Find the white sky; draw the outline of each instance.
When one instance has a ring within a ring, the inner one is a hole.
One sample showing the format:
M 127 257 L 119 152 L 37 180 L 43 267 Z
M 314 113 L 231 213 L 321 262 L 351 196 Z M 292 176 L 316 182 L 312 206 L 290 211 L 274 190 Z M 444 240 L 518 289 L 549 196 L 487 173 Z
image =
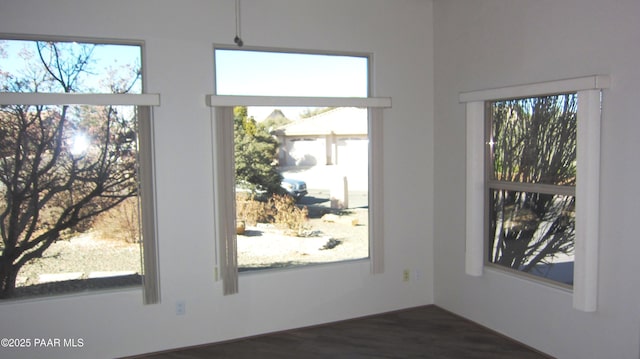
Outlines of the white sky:
M 215 51 L 216 83 L 216 94 L 221 95 L 296 96 L 335 97 L 367 97 L 368 70 L 366 57 L 286 53 L 239 50 L 223 50 L 219 49 Z
M 215 54 L 216 82 L 216 94 L 223 95 L 291 96 L 320 97 L 368 97 L 368 58 L 357 56 L 346 56 L 311 54 L 267 52 L 260 51 L 216 49 Z M 248 109 L 249 114 L 260 122 L 275 109 L 271 107 L 252 107 Z M 288 119 L 296 119 L 305 108 L 295 107 L 279 107 Z
M 285 53 L 244 50 L 229 50 L 217 49 L 215 53 L 216 93 L 222 95 L 294 96 L 327 97 L 368 97 L 368 57 L 318 54 Z M 110 44 L 96 47 L 92 57 L 96 61 L 93 68 L 102 70 L 109 66 L 115 67 L 130 63 L 140 64 L 141 48 L 136 46 Z M 0 41 L 0 46 L 4 51 L 4 57 L 0 52 L 0 70 L 18 74 L 24 70 L 25 62 L 20 53 L 26 47 L 35 55 L 35 41 Z M 270 107 L 252 107 L 248 109 L 249 115 L 260 121 L 267 117 L 274 109 Z M 306 108 L 294 107 L 279 107 L 288 119 L 297 119 Z M 94 76 L 85 80 L 86 85 L 98 88 L 99 79 Z M 98 74 L 102 71 L 93 71 Z

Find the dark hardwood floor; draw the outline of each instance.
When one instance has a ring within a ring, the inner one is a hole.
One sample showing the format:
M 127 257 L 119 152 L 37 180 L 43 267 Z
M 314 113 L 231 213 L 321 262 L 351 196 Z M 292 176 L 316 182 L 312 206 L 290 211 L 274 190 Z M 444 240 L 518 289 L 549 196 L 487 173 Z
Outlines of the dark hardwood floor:
M 474 323 L 435 306 L 431 305 L 368 317 L 265 335 L 228 342 L 187 348 L 141 356 L 136 358 L 160 359 L 231 358 L 249 358 L 253 359 L 276 358 L 405 358 L 434 358 L 451 359 L 466 358 L 517 359 L 550 358 L 523 345 Z

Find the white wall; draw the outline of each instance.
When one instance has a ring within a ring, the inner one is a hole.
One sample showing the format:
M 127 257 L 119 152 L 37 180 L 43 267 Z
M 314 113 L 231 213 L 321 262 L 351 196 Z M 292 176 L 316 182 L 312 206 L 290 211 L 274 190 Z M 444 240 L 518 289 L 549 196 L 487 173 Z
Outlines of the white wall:
M 458 313 L 559 358 L 639 358 L 640 332 L 640 244 L 637 227 L 640 208 L 638 178 L 640 174 L 638 163 L 640 124 L 637 105 L 640 97 L 640 3 L 636 0 L 548 0 L 538 1 L 516 0 L 436 0 L 434 5 L 435 67 L 435 228 L 436 304 Z M 464 249 L 465 177 L 465 106 L 457 102 L 459 92 L 583 76 L 594 74 L 609 74 L 612 80 L 611 89 L 604 91 L 601 148 L 601 198 L 598 309 L 594 314 L 573 310 L 570 294 L 500 273 L 487 271 L 480 279 L 464 275 Z
M 384 141 L 385 157 L 385 197 L 386 273 L 370 276 L 368 261 L 240 276 L 240 295 L 222 296 L 221 283 L 213 280 L 214 244 L 210 110 L 205 105 L 205 95 L 213 92 L 212 43 L 231 44 L 234 36 L 233 0 L 136 0 L 3 0 L 0 4 L 0 33 L 34 34 L 144 40 L 146 44 L 148 92 L 161 94 L 161 105 L 155 111 L 159 239 L 162 303 L 143 307 L 140 290 L 83 295 L 0 304 L 0 333 L 7 338 L 84 338 L 82 349 L 10 350 L 0 348 L 0 357 L 48 357 L 82 358 L 116 357 L 223 340 L 433 303 L 433 188 L 432 135 L 433 79 L 432 2 L 411 0 L 242 0 L 242 36 L 246 46 L 365 52 L 374 53 L 375 95 L 393 97 L 393 108 L 385 111 Z M 403 268 L 419 270 L 421 280 L 402 283 Z M 175 301 L 186 300 L 186 316 L 175 316 Z

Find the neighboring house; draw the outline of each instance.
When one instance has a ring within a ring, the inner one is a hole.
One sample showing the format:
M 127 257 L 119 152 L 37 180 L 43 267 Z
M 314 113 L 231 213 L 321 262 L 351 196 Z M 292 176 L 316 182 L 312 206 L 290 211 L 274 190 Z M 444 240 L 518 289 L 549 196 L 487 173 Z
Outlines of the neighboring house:
M 279 159 L 280 165 L 284 167 L 299 166 L 330 165 L 355 165 L 367 158 L 368 145 L 367 118 L 367 109 L 345 107 L 333 109 L 317 115 L 295 121 L 271 132 L 278 138 L 280 144 Z

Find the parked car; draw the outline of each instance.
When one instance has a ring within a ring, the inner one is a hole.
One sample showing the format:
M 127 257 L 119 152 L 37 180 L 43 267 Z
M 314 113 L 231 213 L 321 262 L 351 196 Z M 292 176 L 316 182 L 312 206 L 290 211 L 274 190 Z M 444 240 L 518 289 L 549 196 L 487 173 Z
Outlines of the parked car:
M 301 180 L 292 179 L 288 178 L 284 178 L 281 183 L 281 187 L 290 195 L 296 199 L 296 201 L 298 200 L 307 194 L 307 187 L 305 182 Z

